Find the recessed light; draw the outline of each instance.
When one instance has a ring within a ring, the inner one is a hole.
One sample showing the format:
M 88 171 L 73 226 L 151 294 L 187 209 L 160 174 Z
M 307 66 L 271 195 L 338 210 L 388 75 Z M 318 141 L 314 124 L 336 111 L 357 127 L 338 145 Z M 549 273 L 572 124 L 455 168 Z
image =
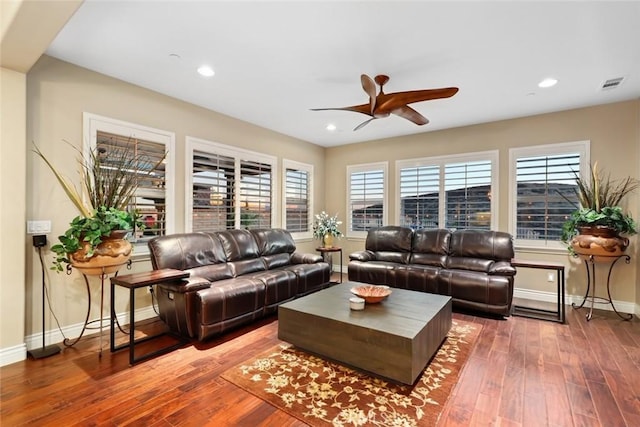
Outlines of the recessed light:
M 213 69 L 210 66 L 206 65 L 201 65 L 197 70 L 199 74 L 205 77 L 210 77 L 214 75 L 215 73 Z
M 541 88 L 547 88 L 555 86 L 558 82 L 558 80 L 554 78 L 545 78 L 545 79 L 541 81 L 538 85 Z
M 327 130 L 330 131 L 334 131 L 336 130 L 336 126 L 333 124 L 328 124 L 326 127 Z

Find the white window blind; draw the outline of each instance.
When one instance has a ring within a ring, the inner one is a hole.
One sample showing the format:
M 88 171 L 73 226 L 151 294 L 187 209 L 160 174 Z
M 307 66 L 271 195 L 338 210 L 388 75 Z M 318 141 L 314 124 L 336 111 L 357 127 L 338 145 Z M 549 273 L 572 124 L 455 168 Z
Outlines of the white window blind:
M 310 196 L 309 191 L 310 177 L 308 171 L 290 168 L 286 168 L 285 177 L 285 195 L 286 199 L 285 210 L 285 228 L 292 233 L 298 233 L 309 232 L 310 228 Z
M 187 185 L 192 193 L 192 201 L 188 203 L 186 216 L 187 220 L 186 231 L 218 231 L 237 228 L 253 229 L 262 228 L 271 228 L 273 221 L 272 202 L 274 197 L 273 190 L 273 180 L 276 158 L 223 145 L 187 137 L 187 157 L 190 163 L 186 166 L 190 174 Z
M 233 204 L 235 165 L 234 158 L 226 156 L 194 150 L 193 155 L 193 174 L 192 178 L 193 184 L 192 231 L 196 232 L 203 231 L 218 231 L 234 228 L 234 208 Z
M 379 227 L 383 225 L 385 221 L 385 191 L 386 187 L 385 183 L 386 169 L 378 166 L 373 166 L 369 168 L 357 170 L 352 170 L 349 174 L 349 227 L 348 231 L 353 232 L 365 232 L 374 227 Z
M 440 170 L 439 166 L 416 166 L 404 168 L 400 170 L 400 225 L 411 227 L 415 229 L 426 228 L 438 228 L 439 204 L 440 174 Z
M 452 229 L 491 229 L 491 196 L 492 166 L 490 161 L 471 161 L 473 162 L 455 163 L 445 165 L 445 180 L 444 178 L 446 211 L 445 228 Z
M 497 180 L 496 171 L 497 151 L 460 155 L 397 161 L 399 196 L 399 224 L 417 229 L 426 228 L 471 229 L 490 229 L 495 226 L 495 220 L 492 216 L 494 190 Z
M 241 228 L 255 229 L 262 228 L 271 228 L 272 176 L 271 178 L 272 168 L 270 164 L 247 160 L 240 160 L 240 185 L 239 190 L 240 212 L 240 224 Z
M 580 172 L 581 154 L 578 152 L 554 155 L 525 157 L 516 159 L 517 204 L 516 217 L 516 238 L 531 240 L 559 240 L 562 233 L 562 226 L 579 204 L 576 193 L 575 174 Z
M 139 169 L 125 172 L 137 175 L 137 190 L 129 205 L 129 209 L 137 212 L 145 226 L 143 230 L 136 230 L 135 235 L 138 242 L 146 241 L 152 237 L 166 234 L 167 225 L 166 212 L 167 207 L 165 190 L 166 176 L 165 164 L 161 163 L 155 170 L 147 174 L 150 169 L 161 161 L 165 155 L 165 144 L 143 140 L 138 138 L 119 135 L 99 130 L 97 132 L 96 145 L 97 155 L 101 157 L 100 163 L 101 167 L 108 168 L 116 167 L 119 158 L 124 155 L 131 155 L 140 159 Z

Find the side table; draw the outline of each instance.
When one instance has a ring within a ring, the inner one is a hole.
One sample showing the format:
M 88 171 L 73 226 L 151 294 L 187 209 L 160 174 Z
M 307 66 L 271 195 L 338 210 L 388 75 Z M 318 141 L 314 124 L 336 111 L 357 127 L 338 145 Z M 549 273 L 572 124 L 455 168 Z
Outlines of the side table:
M 557 300 L 557 311 L 548 310 L 515 305 L 513 307 L 512 314 L 517 316 L 534 318 L 542 320 L 549 320 L 561 323 L 565 323 L 565 265 L 558 263 L 535 261 L 512 259 L 511 263 L 514 268 L 526 268 L 552 270 L 556 270 Z M 549 317 L 550 313 L 553 317 Z
M 132 365 L 140 361 L 171 351 L 180 347 L 188 341 L 181 337 L 176 336 L 179 342 L 136 358 L 135 355 L 135 345 L 146 341 L 166 335 L 169 332 L 165 332 L 135 340 L 135 290 L 144 287 L 156 284 L 181 280 L 190 276 L 189 272 L 170 269 L 164 269 L 147 272 L 130 274 L 110 278 L 111 284 L 110 290 L 111 300 L 110 337 L 110 351 L 113 352 L 125 348 L 129 348 L 129 363 Z M 114 305 L 115 299 L 115 285 L 129 289 L 130 309 L 129 342 L 116 346 L 115 344 L 115 309 Z
M 342 247 L 316 247 L 316 251 L 320 252 L 324 259 L 327 261 L 326 256 L 332 253 L 339 253 L 340 259 L 340 272 L 339 281 L 335 282 L 330 282 L 334 284 L 342 283 L 343 266 L 342 255 Z M 331 265 L 331 271 L 333 271 L 333 265 Z
M 586 315 L 586 320 L 590 321 L 592 317 L 594 302 L 602 303 L 606 303 L 610 304 L 614 312 L 622 319 L 627 321 L 633 319 L 633 314 L 622 314 L 618 312 L 614 305 L 610 292 L 610 279 L 613 268 L 620 259 L 625 259 L 626 264 L 630 263 L 630 255 L 603 256 L 585 255 L 579 255 L 584 261 L 586 269 L 587 279 L 587 289 L 585 295 L 581 304 L 577 305 L 572 303 L 573 309 L 581 309 L 587 300 L 591 302 L 589 311 Z M 607 298 L 596 296 L 596 280 L 595 267 L 598 263 L 603 264 L 610 263 L 607 278 Z M 591 289 L 591 296 L 589 294 Z

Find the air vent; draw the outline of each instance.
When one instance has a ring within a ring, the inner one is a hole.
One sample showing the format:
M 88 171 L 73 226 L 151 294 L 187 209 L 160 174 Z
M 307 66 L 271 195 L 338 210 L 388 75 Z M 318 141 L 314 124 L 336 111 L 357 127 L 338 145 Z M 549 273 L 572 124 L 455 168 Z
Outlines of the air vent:
M 621 84 L 624 79 L 624 77 L 619 77 L 617 78 L 609 79 L 604 82 L 601 87 L 602 90 L 609 90 L 617 87 Z

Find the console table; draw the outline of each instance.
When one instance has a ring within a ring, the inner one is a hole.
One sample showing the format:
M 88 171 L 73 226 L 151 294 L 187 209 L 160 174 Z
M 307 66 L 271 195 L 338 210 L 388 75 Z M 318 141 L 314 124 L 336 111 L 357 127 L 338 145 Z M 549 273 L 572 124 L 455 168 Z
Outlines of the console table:
M 592 317 L 594 302 L 602 303 L 606 303 L 610 304 L 614 312 L 621 318 L 626 321 L 633 319 L 633 314 L 622 314 L 618 312 L 614 305 L 610 292 L 610 279 L 613 268 L 620 259 L 625 259 L 626 264 L 630 264 L 630 255 L 624 255 L 604 256 L 600 255 L 578 255 L 585 263 L 587 279 L 587 289 L 585 295 L 581 304 L 577 305 L 572 303 L 573 309 L 581 309 L 587 300 L 591 302 L 589 311 L 586 315 L 586 320 L 590 321 Z M 595 268 L 596 264 L 605 264 L 610 263 L 607 278 L 607 298 L 596 296 L 596 281 Z M 588 294 L 591 289 L 591 295 Z
M 141 288 L 161 283 L 176 281 L 189 277 L 190 273 L 178 270 L 168 269 L 147 272 L 130 274 L 111 278 L 111 309 L 110 332 L 110 351 L 113 352 L 125 348 L 129 348 L 129 361 L 130 365 L 173 350 L 179 348 L 187 342 L 184 338 L 176 336 L 178 342 L 167 347 L 151 352 L 139 357 L 135 358 L 135 345 L 146 341 L 166 335 L 171 332 L 165 332 L 135 340 L 135 290 Z M 115 285 L 129 289 L 130 310 L 129 341 L 118 346 L 115 345 L 115 309 L 114 305 L 115 299 Z
M 342 247 L 316 247 L 316 251 L 320 252 L 325 260 L 327 262 L 326 255 L 328 254 L 335 253 L 339 253 L 340 261 L 340 272 L 339 281 L 331 283 L 337 284 L 342 283 L 343 266 L 342 255 Z M 331 272 L 333 272 L 333 263 L 331 263 Z
M 550 270 L 556 270 L 557 300 L 557 309 L 554 311 L 529 307 L 514 305 L 512 311 L 513 315 L 553 321 L 561 323 L 565 323 L 566 319 L 565 312 L 565 265 L 558 263 L 512 259 L 511 263 L 514 268 L 526 268 Z

